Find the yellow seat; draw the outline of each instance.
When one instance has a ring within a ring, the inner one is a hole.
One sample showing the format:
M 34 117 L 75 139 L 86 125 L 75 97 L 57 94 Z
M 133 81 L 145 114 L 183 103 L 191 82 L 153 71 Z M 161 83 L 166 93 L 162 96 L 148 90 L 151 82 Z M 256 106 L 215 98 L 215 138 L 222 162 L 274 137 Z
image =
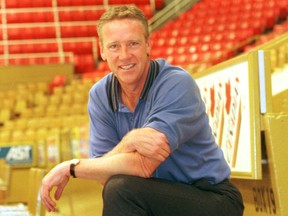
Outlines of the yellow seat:
M 46 108 L 48 105 L 44 105 L 46 106 L 38 106 L 34 108 L 33 109 L 33 117 L 40 117 L 40 118 L 45 116 Z
M 5 122 L 10 120 L 12 115 L 11 110 L 12 109 L 6 108 L 1 108 L 0 113 L 0 123 L 5 123 Z
M 10 130 L 6 128 L 7 129 L 1 130 L 0 131 L 0 146 L 3 141 L 3 143 L 7 142 L 10 142 L 11 140 L 11 138 L 12 130 Z
M 45 216 L 46 212 L 46 210 L 40 199 L 40 189 L 43 177 L 45 176 L 46 172 L 44 169 L 35 168 L 31 168 L 29 172 L 29 184 L 28 203 L 29 204 L 25 205 L 21 203 L 9 205 L 0 205 L 0 212 L 5 212 L 5 215 L 15 216 L 17 215 L 26 216 Z
M 49 117 L 54 117 L 58 115 L 58 106 L 55 104 L 50 104 L 46 107 L 45 114 L 44 116 Z
M 46 210 L 42 202 L 41 203 L 40 193 L 40 189 L 42 181 L 46 173 L 46 170 L 37 168 L 31 168 L 29 172 L 29 188 L 30 188 L 29 192 L 28 209 L 30 214 L 34 216 L 44 216 L 46 211 Z
M 26 109 L 21 112 L 21 118 L 26 118 L 26 119 L 34 117 L 33 113 L 33 109 L 29 108 L 31 109 Z
M 25 139 L 24 134 L 24 130 L 18 129 L 17 129 L 12 132 L 12 136 L 11 139 L 12 137 L 12 142 L 23 142 Z
M 10 166 L 7 164 L 2 160 L 0 162 L 0 203 L 2 204 L 6 204 L 7 202 L 7 198 L 9 190 L 10 175 L 11 173 Z
M 59 106 L 58 115 L 59 116 L 61 117 L 71 115 L 69 114 L 73 113 L 73 110 L 71 109 L 71 105 L 69 104 L 62 104 Z
M 62 95 L 62 104 L 69 105 L 71 105 L 73 102 L 72 94 L 71 94 L 66 93 Z
M 48 105 L 59 105 L 61 101 L 61 95 L 59 94 L 60 95 L 55 94 L 57 95 L 51 95 L 49 98 Z
M 28 121 L 26 118 L 18 118 L 20 119 L 16 119 L 15 122 L 15 128 L 13 129 L 18 130 L 23 130 L 27 129 Z
M 14 109 L 14 113 L 17 115 L 21 115 L 27 108 L 28 110 L 28 104 L 27 100 L 23 99 L 20 99 L 16 101 L 15 104 Z
M 48 88 L 48 83 L 46 82 L 39 82 L 36 84 L 37 88 L 37 92 L 42 92 L 43 94 L 47 94 L 49 89 Z

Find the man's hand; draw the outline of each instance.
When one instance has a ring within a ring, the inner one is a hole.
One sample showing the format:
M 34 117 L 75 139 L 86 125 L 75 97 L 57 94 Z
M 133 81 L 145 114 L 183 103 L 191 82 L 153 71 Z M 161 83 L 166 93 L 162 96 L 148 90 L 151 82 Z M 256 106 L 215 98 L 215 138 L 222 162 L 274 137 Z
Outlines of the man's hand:
M 51 199 L 50 193 L 53 188 L 56 187 L 56 192 L 55 190 L 54 199 L 59 200 L 61 196 L 64 189 L 68 182 L 70 177 L 69 172 L 70 163 L 66 161 L 60 164 L 55 167 L 43 178 L 42 183 L 41 189 L 40 191 L 41 199 L 43 203 L 49 212 L 54 211 L 55 211 L 56 207 L 56 203 Z
M 161 132 L 149 127 L 144 127 L 146 128 L 135 129 L 131 131 L 126 135 L 123 138 L 119 144 L 119 145 L 123 145 L 126 146 L 125 150 L 132 151 L 136 151 L 140 154 L 148 158 L 151 158 L 156 160 L 162 162 L 170 155 L 170 148 L 169 143 L 165 135 Z

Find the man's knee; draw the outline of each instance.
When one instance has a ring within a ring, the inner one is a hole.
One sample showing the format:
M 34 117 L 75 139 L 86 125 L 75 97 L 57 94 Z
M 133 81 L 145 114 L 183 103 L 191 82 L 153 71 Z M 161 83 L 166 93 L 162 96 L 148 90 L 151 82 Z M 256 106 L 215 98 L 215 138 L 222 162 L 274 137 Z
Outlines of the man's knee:
M 132 185 L 129 183 L 133 177 L 128 175 L 115 175 L 109 178 L 104 186 L 103 193 L 103 200 L 108 199 L 110 200 L 114 198 L 119 198 L 119 196 L 121 196 L 126 193 L 129 193 L 129 189 L 130 189 Z
M 103 211 L 103 215 L 125 215 L 123 216 L 131 215 L 135 215 L 140 216 L 147 215 L 146 211 L 147 207 L 146 202 L 144 202 L 141 193 L 141 186 L 145 180 L 145 179 L 139 177 L 128 175 L 115 175 L 108 179 L 104 187 L 103 192 L 103 202 L 104 206 Z

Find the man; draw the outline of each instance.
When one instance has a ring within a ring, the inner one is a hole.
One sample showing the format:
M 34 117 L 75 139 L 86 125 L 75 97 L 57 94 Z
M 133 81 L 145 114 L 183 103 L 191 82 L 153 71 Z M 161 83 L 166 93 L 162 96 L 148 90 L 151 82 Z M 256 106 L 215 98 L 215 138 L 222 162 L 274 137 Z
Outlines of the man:
M 174 216 L 195 215 L 208 215 L 239 216 L 243 214 L 243 206 L 241 194 L 229 181 L 230 170 L 223 156 L 221 149 L 216 144 L 209 125 L 204 105 L 201 99 L 198 87 L 192 77 L 181 68 L 169 65 L 164 59 L 150 60 L 149 55 L 151 48 L 147 20 L 140 10 L 132 6 L 119 6 L 108 9 L 102 16 L 98 24 L 98 33 L 100 40 L 101 58 L 107 62 L 112 72 L 96 83 L 90 91 L 90 97 L 88 105 L 90 120 L 90 159 L 82 159 L 76 163 L 66 161 L 58 165 L 49 172 L 42 182 L 41 195 L 42 200 L 49 211 L 55 211 L 56 204 L 50 197 L 50 191 L 56 186 L 55 198 L 59 199 L 63 190 L 71 175 L 78 178 L 94 179 L 103 184 L 103 215 L 115 216 L 144 215 Z

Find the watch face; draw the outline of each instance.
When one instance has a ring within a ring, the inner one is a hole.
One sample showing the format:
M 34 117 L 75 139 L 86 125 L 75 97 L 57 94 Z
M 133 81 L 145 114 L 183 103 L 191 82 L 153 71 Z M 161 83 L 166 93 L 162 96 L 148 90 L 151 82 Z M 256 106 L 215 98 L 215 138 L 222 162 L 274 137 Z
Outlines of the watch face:
M 79 159 L 72 159 L 71 162 L 71 164 L 77 165 L 80 161 Z

